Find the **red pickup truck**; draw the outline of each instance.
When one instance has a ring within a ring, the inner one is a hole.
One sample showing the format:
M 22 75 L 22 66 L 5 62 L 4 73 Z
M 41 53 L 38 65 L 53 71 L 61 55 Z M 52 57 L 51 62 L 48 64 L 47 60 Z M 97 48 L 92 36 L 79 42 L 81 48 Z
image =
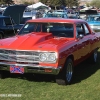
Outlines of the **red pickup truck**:
M 79 19 L 73 19 L 53 18 L 41 18 L 39 19 L 29 20 L 21 29 L 17 35 L 15 36 L 0 40 L 0 75 L 3 76 L 5 70 L 15 74 L 17 73 L 21 74 L 28 73 L 50 74 L 52 74 L 56 76 L 55 78 L 57 83 L 61 85 L 64 85 L 71 84 L 72 79 L 73 75 L 73 70 L 74 66 L 75 66 L 84 60 L 88 58 L 89 60 L 91 57 L 92 62 L 96 63 L 97 59 L 97 51 L 100 46 L 100 34 L 96 33 L 93 32 L 89 26 L 86 21 Z

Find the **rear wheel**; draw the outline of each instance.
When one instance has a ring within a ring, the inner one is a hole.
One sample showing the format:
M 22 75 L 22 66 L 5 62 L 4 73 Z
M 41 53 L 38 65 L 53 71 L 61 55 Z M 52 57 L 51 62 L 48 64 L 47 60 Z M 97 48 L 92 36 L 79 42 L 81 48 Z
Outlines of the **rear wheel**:
M 56 83 L 58 83 L 60 85 L 66 85 L 71 84 L 72 79 L 73 75 L 73 63 L 72 59 L 69 58 L 69 60 L 68 58 L 63 69 L 56 77 Z
M 96 50 L 95 49 L 90 57 L 90 59 L 91 63 L 95 64 L 97 61 L 98 54 L 97 49 Z
M 96 63 L 97 61 L 97 50 L 95 50 L 93 54 L 93 62 Z

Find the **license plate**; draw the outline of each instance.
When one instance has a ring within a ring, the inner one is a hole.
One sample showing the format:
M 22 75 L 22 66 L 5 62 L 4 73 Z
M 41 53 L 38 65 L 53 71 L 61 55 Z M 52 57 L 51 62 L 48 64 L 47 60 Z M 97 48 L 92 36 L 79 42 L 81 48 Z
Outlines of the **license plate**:
M 10 73 L 18 73 L 23 74 L 24 72 L 24 67 L 20 66 L 17 66 L 13 65 L 11 66 L 10 67 Z

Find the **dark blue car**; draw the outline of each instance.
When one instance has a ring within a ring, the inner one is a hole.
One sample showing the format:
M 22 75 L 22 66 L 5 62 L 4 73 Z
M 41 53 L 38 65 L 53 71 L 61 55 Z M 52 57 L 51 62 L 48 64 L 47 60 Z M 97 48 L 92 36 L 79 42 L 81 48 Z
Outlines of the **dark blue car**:
M 18 29 L 19 29 L 24 25 L 18 24 L 16 24 L 12 18 L 7 16 L 0 16 L 0 39 L 11 36 L 15 35 Z
M 0 39 L 5 38 L 10 36 L 14 36 L 17 32 L 17 30 L 21 28 L 23 25 L 24 24 L 19 24 L 22 22 L 23 18 L 23 13 L 26 7 L 27 6 L 21 5 L 13 5 L 15 6 L 10 6 L 6 8 L 2 15 L 0 15 Z

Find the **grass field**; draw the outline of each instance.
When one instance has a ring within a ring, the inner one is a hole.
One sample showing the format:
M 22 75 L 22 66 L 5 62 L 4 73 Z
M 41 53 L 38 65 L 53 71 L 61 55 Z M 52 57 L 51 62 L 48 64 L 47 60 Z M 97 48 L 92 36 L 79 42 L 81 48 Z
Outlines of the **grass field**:
M 78 65 L 75 69 L 75 73 L 73 81 L 71 85 L 64 86 L 58 85 L 56 84 L 54 80 L 54 76 L 44 75 L 40 75 L 36 76 L 32 75 L 24 76 L 26 75 L 11 75 L 11 76 L 4 79 L 0 79 L 0 100 L 100 100 L 100 51 L 99 49 L 98 62 L 94 65 L 90 64 L 86 62 L 84 62 Z

